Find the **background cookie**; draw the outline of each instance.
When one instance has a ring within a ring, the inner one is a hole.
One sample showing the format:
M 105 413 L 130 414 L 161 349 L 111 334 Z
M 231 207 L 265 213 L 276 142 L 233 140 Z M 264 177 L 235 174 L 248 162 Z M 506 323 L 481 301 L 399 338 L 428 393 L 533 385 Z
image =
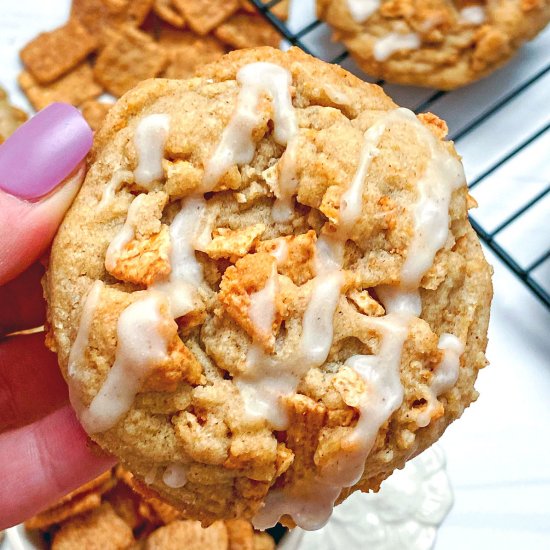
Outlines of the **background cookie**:
M 91 437 L 132 469 L 146 491 L 162 494 L 187 516 L 209 522 L 219 518 L 254 517 L 258 528 L 274 524 L 281 516 L 306 528 L 317 528 L 328 519 L 334 502 L 357 489 L 376 489 L 384 478 L 432 443 L 477 395 L 472 384 L 483 365 L 491 291 L 490 272 L 467 218 L 468 197 L 462 167 L 451 143 L 443 141 L 447 126 L 436 117 L 398 109 L 379 87 L 364 83 L 342 69 L 309 57 L 295 49 L 285 54 L 269 47 L 232 53 L 188 81 L 153 80 L 143 83 L 116 103 L 96 137 L 87 178 L 56 239 L 45 284 L 53 346 L 71 390 L 73 404 Z
M 392 82 L 432 87 L 447 90 L 462 86 L 485 76 L 509 60 L 523 43 L 533 38 L 550 20 L 550 2 L 546 0 L 494 0 L 478 3 L 460 0 L 447 1 L 439 0 L 317 0 L 318 15 L 333 27 L 335 39 L 344 42 L 357 63 L 370 75 Z

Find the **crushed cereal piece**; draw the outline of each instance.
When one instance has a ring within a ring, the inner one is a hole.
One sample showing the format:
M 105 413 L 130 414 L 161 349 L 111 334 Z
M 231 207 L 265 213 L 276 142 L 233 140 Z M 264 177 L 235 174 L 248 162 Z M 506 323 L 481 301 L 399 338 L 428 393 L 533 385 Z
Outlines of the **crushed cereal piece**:
M 278 262 L 278 272 L 290 278 L 296 285 L 300 286 L 315 276 L 315 244 L 317 239 L 315 231 L 311 230 L 304 234 L 288 236 L 284 237 L 260 242 L 257 247 L 257 252 L 267 252 L 273 254 L 282 246 L 287 248 L 283 252 L 281 259 Z
M 39 84 L 29 72 L 22 72 L 19 76 L 18 81 L 21 88 L 35 109 L 40 110 L 50 104 L 56 102 L 63 102 L 70 103 L 77 106 L 89 99 L 93 99 L 102 93 L 102 89 L 93 79 L 93 71 L 85 61 L 77 68 L 52 83 L 44 85 Z
M 203 171 L 195 166 L 190 162 L 183 160 L 170 161 L 168 160 L 162 160 L 163 168 L 167 178 L 165 186 L 166 190 L 170 197 L 178 199 L 183 198 L 191 194 L 202 182 Z
M 238 260 L 235 265 L 225 270 L 220 286 L 219 299 L 228 314 L 256 341 L 267 349 L 272 349 L 277 331 L 282 320 L 283 303 L 278 292 L 275 297 L 276 311 L 271 333 L 260 332 L 259 328 L 254 324 L 250 316 L 249 310 L 251 302 L 250 295 L 263 289 L 272 273 L 276 262 L 274 257 L 264 252 L 255 254 L 249 254 Z
M 20 53 L 21 58 L 27 69 L 31 73 L 35 80 L 41 84 L 47 84 L 57 79 L 75 67 L 96 49 L 97 44 L 96 40 L 77 19 L 70 19 L 68 23 L 50 32 L 40 34 L 25 46 Z
M 166 278 L 171 271 L 170 260 L 171 245 L 169 228 L 163 225 L 160 231 L 147 238 L 137 238 L 130 241 L 112 258 L 114 263 L 109 265 L 108 272 L 119 280 L 148 286 L 159 280 Z
M 384 315 L 385 311 L 382 305 L 375 300 L 366 289 L 361 290 L 357 289 L 351 289 L 347 294 L 347 296 L 355 305 L 360 312 L 366 315 L 379 317 Z
M 318 445 L 319 435 L 325 423 L 327 410 L 323 403 L 318 403 L 306 396 L 300 394 L 296 394 L 284 400 L 287 407 L 289 416 L 289 426 L 286 444 L 294 453 L 294 459 L 290 468 L 285 475 L 285 484 L 292 484 L 297 480 L 305 480 L 315 472 L 314 456 Z
M 120 96 L 143 80 L 154 77 L 161 73 L 168 61 L 167 57 L 162 47 L 155 43 L 153 39 L 146 34 L 136 29 L 129 27 L 125 27 L 112 34 L 98 57 L 94 69 L 94 75 L 97 81 L 103 85 L 105 89 L 115 95 Z
M 172 392 L 176 390 L 178 385 L 181 381 L 185 381 L 191 384 L 195 385 L 201 382 L 202 367 L 194 355 L 183 343 L 179 337 L 177 331 L 177 324 L 173 321 L 166 318 L 166 320 L 162 327 L 168 346 L 168 355 L 167 359 L 153 366 L 151 373 L 145 382 L 142 391 L 163 391 Z
M 265 225 L 261 223 L 243 229 L 237 230 L 233 230 L 226 228 L 219 228 L 214 231 L 213 238 L 206 248 L 206 253 L 213 259 L 228 258 L 234 263 L 237 259 L 246 255 L 254 246 L 258 242 L 260 237 L 265 232 Z

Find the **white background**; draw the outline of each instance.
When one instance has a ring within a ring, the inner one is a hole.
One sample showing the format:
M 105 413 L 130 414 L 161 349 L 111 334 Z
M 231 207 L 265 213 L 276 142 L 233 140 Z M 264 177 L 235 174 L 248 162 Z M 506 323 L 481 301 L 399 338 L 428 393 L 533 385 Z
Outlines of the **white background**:
M 522 548 L 545 550 L 550 549 L 550 314 L 498 260 L 488 253 L 489 260 L 495 267 L 495 296 L 492 313 L 488 354 L 491 365 L 480 374 L 477 386 L 482 396 L 443 437 L 441 443 L 447 454 L 448 468 L 455 494 L 455 505 L 440 531 L 436 550 L 515 550 Z M 463 158 L 470 182 L 515 146 L 550 121 L 550 78 L 548 74 L 476 129 L 458 141 L 457 147 Z M 547 185 L 550 179 L 550 137 L 547 132 L 529 148 L 506 164 L 480 185 L 473 193 L 482 205 L 475 216 L 491 228 Z M 521 51 L 513 62 L 488 79 L 443 97 L 429 108 L 448 121 L 452 135 L 489 108 L 511 89 L 520 85 L 550 62 L 550 29 Z M 6 88 L 19 106 L 29 110 L 28 104 L 17 88 L 16 77 L 20 69 L 17 51 L 38 32 L 55 28 L 67 18 L 69 0 L 0 0 L 0 85 Z M 532 212 L 506 231 L 499 242 L 511 250 L 521 262 L 528 262 L 550 247 L 550 204 L 548 195 Z M 416 107 L 432 93 L 425 90 L 387 85 L 386 91 L 403 106 Z M 295 30 L 312 18 L 312 0 L 295 0 L 290 24 Z M 328 31 L 321 26 L 307 42 L 322 54 L 340 52 L 340 46 L 328 43 Z M 550 288 L 550 260 L 537 271 L 538 282 Z

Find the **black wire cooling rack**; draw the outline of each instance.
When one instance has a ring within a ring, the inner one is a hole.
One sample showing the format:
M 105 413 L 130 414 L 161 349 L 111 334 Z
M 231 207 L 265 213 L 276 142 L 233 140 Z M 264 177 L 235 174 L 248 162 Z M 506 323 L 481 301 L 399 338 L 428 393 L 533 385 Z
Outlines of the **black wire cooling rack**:
M 539 183 L 538 190 L 526 199 L 522 199 L 497 220 L 487 221 L 482 213 L 471 216 L 471 223 L 481 239 L 530 290 L 550 309 L 550 201 L 550 184 L 547 180 Z M 454 140 L 459 150 L 461 142 L 502 111 L 514 109 L 516 101 L 530 90 L 538 86 L 550 91 L 550 56 L 548 47 L 543 45 L 544 59 L 527 74 L 517 75 L 494 91 L 493 101 L 479 107 L 476 97 L 472 97 L 468 107 L 473 113 L 473 118 L 456 124 L 449 137 Z M 340 64 L 368 80 L 373 81 L 357 69 L 346 50 L 341 45 L 330 43 L 330 31 L 324 23 L 314 17 L 300 28 L 292 29 L 272 12 L 272 8 L 284 0 L 263 1 L 251 0 L 260 11 L 281 34 L 289 45 L 297 46 L 307 53 L 322 58 L 327 62 Z M 505 179 L 508 163 L 517 158 L 534 144 L 542 142 L 546 144 L 546 162 L 550 164 L 550 94 L 547 94 L 546 113 L 540 119 L 540 124 L 530 124 L 528 129 L 520 128 L 518 141 L 509 141 L 503 137 L 499 150 L 470 180 L 470 189 L 478 188 L 497 175 Z M 546 209 L 546 222 L 536 230 L 542 233 L 545 243 L 528 259 L 522 258 L 522 254 L 507 245 L 502 236 L 511 229 L 516 231 L 516 243 L 524 239 L 531 240 L 533 228 L 520 235 L 526 219 L 537 209 Z M 410 107 L 417 113 L 431 109 L 438 114 L 438 107 L 449 103 L 448 99 L 459 92 L 463 97 L 469 91 L 465 89 L 458 92 L 428 91 L 416 92 L 422 98 Z M 399 95 L 404 89 L 377 81 L 398 103 L 403 104 Z M 325 44 L 322 51 L 318 51 L 315 46 L 321 42 Z M 405 98 L 410 98 L 405 91 Z

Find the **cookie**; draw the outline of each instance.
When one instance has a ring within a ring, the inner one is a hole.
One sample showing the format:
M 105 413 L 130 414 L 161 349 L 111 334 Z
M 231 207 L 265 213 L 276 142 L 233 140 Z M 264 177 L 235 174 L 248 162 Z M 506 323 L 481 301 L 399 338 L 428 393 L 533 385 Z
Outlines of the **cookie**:
M 176 505 L 183 516 L 209 524 L 219 519 L 251 518 L 261 530 L 281 521 L 311 529 L 324 525 L 335 505 L 355 490 L 375 490 L 392 471 L 433 443 L 478 395 L 473 387 L 478 370 L 484 366 L 491 291 L 491 272 L 467 217 L 470 201 L 461 164 L 452 144 L 444 139 L 447 125 L 433 114 L 419 115 L 397 107 L 378 86 L 364 83 L 341 68 L 309 57 L 296 48 L 284 53 L 267 47 L 230 53 L 189 80 L 149 79 L 114 104 L 95 138 L 86 179 L 55 240 L 44 285 L 48 303 L 50 335 L 77 414 L 91 438 L 131 469 L 141 492 Z
M 392 82 L 431 87 L 448 90 L 463 86 L 484 77 L 507 62 L 525 42 L 536 36 L 550 21 L 550 0 L 496 0 L 488 3 L 465 0 L 418 0 L 317 0 L 318 16 L 334 28 L 334 38 L 344 43 L 360 67 L 370 75 Z

